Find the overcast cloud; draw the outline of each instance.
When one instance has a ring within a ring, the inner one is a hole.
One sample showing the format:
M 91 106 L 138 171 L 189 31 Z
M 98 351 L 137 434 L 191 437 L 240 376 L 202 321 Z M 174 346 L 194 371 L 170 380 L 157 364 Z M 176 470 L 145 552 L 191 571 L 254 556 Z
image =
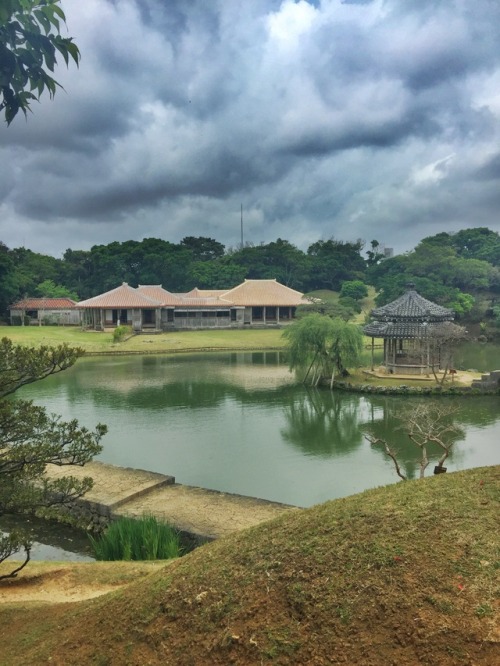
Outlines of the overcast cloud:
M 87 249 L 96 244 L 154 237 L 176 242 L 188 235 L 213 237 L 230 247 L 240 243 L 240 208 L 243 204 L 245 241 L 257 243 L 286 238 L 303 249 L 320 238 L 377 240 L 399 252 L 411 249 L 425 235 L 483 225 L 500 232 L 500 2 L 489 0 L 237 0 L 62 0 L 70 35 L 74 37 L 82 56 L 80 69 L 60 63 L 55 76 L 66 89 L 34 105 L 26 123 L 21 113 L 9 128 L 0 127 L 0 239 L 11 248 L 22 246 L 60 257 L 66 248 Z

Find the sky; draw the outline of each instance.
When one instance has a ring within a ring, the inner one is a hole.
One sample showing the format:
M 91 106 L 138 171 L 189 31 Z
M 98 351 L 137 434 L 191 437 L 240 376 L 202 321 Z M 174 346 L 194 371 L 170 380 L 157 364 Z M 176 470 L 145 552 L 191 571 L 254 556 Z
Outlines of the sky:
M 68 249 L 89 249 L 95 245 L 154 237 L 177 243 L 186 236 L 207 236 L 235 248 L 241 241 L 241 207 L 244 242 L 267 243 L 283 237 L 303 249 L 319 239 L 378 241 L 398 253 L 410 250 L 425 236 L 483 225 L 500 232 L 500 2 L 496 0 L 197 0 L 61 0 L 68 21 L 61 34 L 73 37 L 82 54 L 79 68 L 60 59 L 54 76 L 63 86 L 52 101 L 44 94 L 26 121 L 21 113 L 10 126 L 0 125 L 0 240 L 10 248 L 22 247 L 59 257 Z

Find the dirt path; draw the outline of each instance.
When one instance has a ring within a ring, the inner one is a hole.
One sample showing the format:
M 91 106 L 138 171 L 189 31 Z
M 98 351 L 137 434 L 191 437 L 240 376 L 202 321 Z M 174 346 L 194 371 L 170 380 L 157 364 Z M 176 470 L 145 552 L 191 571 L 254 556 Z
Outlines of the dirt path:
M 119 589 L 140 578 L 146 576 L 168 563 L 164 562 L 118 562 L 64 563 L 30 562 L 25 569 L 14 578 L 0 581 L 0 604 L 22 604 L 27 603 L 50 604 L 76 602 L 97 597 Z M 4 574 L 12 569 L 12 562 L 5 562 L 0 565 L 0 574 Z
M 63 572 L 56 571 L 35 577 L 27 576 L 11 581 L 1 581 L 0 586 L 0 604 L 31 602 L 50 603 L 60 603 L 75 602 L 100 596 L 116 589 L 121 586 L 78 585 L 71 581 L 71 577 Z

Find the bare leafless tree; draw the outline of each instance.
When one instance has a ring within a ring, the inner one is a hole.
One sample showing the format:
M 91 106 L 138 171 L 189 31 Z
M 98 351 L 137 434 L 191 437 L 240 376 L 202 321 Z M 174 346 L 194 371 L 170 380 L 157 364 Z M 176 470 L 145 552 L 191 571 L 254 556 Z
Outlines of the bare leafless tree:
M 464 430 L 454 422 L 453 418 L 457 411 L 455 407 L 443 405 L 432 405 L 420 404 L 404 412 L 396 417 L 401 423 L 400 429 L 407 433 L 409 439 L 420 449 L 420 478 L 424 478 L 426 470 L 429 464 L 428 445 L 434 444 L 441 449 L 442 453 L 435 467 L 436 474 L 446 471 L 443 465 L 450 453 L 454 444 L 464 437 Z M 402 471 L 398 459 L 398 453 L 386 440 L 375 436 L 368 426 L 364 433 L 365 438 L 374 446 L 382 445 L 386 455 L 392 459 L 398 476 L 403 480 L 407 480 L 407 476 Z
M 453 360 L 457 345 L 466 338 L 467 332 L 465 328 L 454 323 L 448 321 L 432 326 L 432 331 L 429 331 L 430 364 L 433 375 L 437 384 L 443 385 L 451 369 L 453 369 Z M 440 370 L 441 376 L 437 375 Z

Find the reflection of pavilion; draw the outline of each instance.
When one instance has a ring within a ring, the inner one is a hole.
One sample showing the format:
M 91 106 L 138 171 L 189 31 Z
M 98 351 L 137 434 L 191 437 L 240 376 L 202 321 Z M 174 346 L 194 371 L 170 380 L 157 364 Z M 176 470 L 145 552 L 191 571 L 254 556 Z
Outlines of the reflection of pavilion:
M 432 344 L 437 338 L 452 334 L 451 329 L 457 328 L 452 322 L 454 315 L 453 311 L 438 305 L 420 296 L 414 289 L 414 284 L 410 283 L 405 294 L 389 304 L 373 310 L 371 314 L 373 321 L 364 328 L 364 333 L 372 338 L 372 371 L 374 365 L 373 356 L 374 338 L 382 338 L 384 342 L 384 366 L 389 374 L 427 374 L 441 366 L 442 345 Z

